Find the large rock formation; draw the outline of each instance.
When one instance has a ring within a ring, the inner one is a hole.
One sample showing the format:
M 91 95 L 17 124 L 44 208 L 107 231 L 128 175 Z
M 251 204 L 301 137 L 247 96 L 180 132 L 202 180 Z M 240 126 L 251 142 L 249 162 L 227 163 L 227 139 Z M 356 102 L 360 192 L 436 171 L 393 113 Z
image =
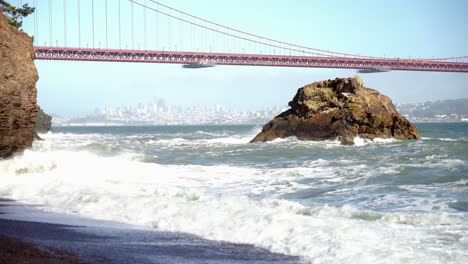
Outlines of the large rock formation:
M 262 131 L 250 142 L 265 141 L 294 136 L 301 140 L 318 140 L 339 139 L 344 144 L 353 144 L 356 136 L 369 139 L 380 138 L 413 139 L 420 139 L 419 134 L 415 126 L 398 113 L 390 98 L 381 94 L 375 90 L 363 86 L 362 80 L 358 77 L 352 78 L 337 78 L 333 80 L 315 82 L 299 89 L 293 100 L 289 103 L 290 109 L 280 114 L 264 126 Z
M 0 158 L 4 158 L 12 155 L 15 151 L 22 150 L 31 146 L 33 140 L 37 108 L 36 99 L 37 91 L 35 85 L 38 78 L 38 74 L 34 62 L 34 52 L 32 44 L 32 38 L 8 24 L 6 19 L 0 12 Z

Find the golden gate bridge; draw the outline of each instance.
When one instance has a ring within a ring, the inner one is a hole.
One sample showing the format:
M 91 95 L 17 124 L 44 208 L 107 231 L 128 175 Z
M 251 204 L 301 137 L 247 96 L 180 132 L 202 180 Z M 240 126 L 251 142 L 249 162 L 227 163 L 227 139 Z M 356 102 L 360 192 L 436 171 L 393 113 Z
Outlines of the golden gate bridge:
M 331 51 L 308 47 L 274 39 L 240 30 L 193 15 L 154 0 L 35 0 L 31 1 L 17 1 L 18 6 L 27 3 L 36 8 L 34 15 L 26 21 L 33 31 L 36 60 L 85 61 L 163 63 L 183 64 L 191 68 L 219 65 L 235 65 L 324 68 L 346 68 L 350 69 L 454 72 L 468 72 L 468 56 L 437 58 L 412 59 L 379 57 Z

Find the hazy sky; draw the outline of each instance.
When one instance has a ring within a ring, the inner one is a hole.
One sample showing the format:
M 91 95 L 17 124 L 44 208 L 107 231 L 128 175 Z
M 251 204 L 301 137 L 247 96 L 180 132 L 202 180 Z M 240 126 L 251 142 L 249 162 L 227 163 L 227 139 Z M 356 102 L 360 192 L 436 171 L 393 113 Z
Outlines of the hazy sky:
M 441 1 L 415 0 L 376 1 L 372 0 L 347 1 L 277 0 L 238 0 L 234 1 L 216 0 L 162 0 L 161 2 L 206 19 L 264 36 L 316 48 L 369 55 L 406 58 L 468 55 L 468 1 L 462 0 Z M 154 96 L 165 98 L 170 105 L 219 104 L 231 107 L 254 109 L 275 105 L 284 106 L 294 95 L 298 87 L 317 80 L 356 75 L 355 70 L 226 66 L 196 70 L 182 69 L 180 65 L 156 64 L 37 61 L 40 78 L 38 85 L 38 102 L 46 111 L 64 116 L 76 116 L 91 112 L 97 107 L 127 105 L 151 101 Z M 455 73 L 407 72 L 393 72 L 361 75 L 366 85 L 390 96 L 396 103 L 468 97 L 468 74 Z M 146 49 L 159 48 L 185 50 L 190 47 L 222 49 L 227 45 L 239 50 L 245 44 L 203 33 L 174 21 L 170 21 L 147 10 Z M 61 46 L 64 40 L 63 13 L 63 1 L 53 0 L 52 30 L 49 29 L 49 22 L 47 0 L 38 0 L 38 30 L 33 26 L 34 16 L 25 22 L 25 31 L 35 35 L 39 45 L 52 41 Z M 92 46 L 90 0 L 81 0 L 80 43 L 78 43 L 77 0 L 67 0 L 67 41 L 69 46 Z M 105 47 L 105 33 L 104 0 L 95 0 L 95 47 Z M 119 46 L 117 35 L 117 0 L 108 0 L 108 46 L 114 48 Z M 127 21 L 121 24 L 122 40 L 120 44 L 121 48 L 130 48 L 132 42 L 130 36 L 130 6 L 126 0 L 120 0 L 122 5 L 122 18 Z M 142 9 L 134 6 L 134 26 L 137 31 L 134 36 L 133 46 L 143 48 L 145 42 Z M 279 52 L 259 47 L 246 47 L 247 51 L 252 50 L 259 52 Z

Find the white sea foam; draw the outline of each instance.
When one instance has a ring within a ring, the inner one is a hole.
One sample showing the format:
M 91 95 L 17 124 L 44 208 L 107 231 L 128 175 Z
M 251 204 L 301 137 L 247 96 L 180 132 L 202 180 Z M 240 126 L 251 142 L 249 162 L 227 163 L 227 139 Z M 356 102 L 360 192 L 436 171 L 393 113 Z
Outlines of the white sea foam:
M 444 168 L 453 169 L 459 167 L 466 166 L 466 162 L 462 160 L 458 159 L 452 159 L 446 158 L 442 159 L 429 156 L 427 156 L 425 162 L 418 164 L 408 164 L 405 166 L 420 168 Z
M 148 140 L 145 144 L 148 145 L 174 146 L 186 146 L 205 145 L 209 146 L 218 145 L 241 145 L 248 144 L 250 141 L 259 131 L 256 129 L 248 133 L 243 135 L 226 135 L 226 133 L 213 133 L 198 131 L 195 133 L 206 136 L 212 136 L 209 138 L 189 139 L 178 137 L 167 139 Z
M 260 169 L 245 167 L 185 165 L 163 165 L 152 163 L 143 163 L 133 160 L 129 156 L 101 157 L 85 151 L 78 152 L 41 150 L 26 152 L 9 160 L 0 161 L 0 196 L 43 205 L 43 209 L 79 214 L 83 216 L 147 226 L 169 231 L 185 232 L 211 239 L 253 244 L 276 252 L 301 256 L 310 263 L 467 263 L 468 225 L 466 219 L 455 214 L 389 212 L 385 213 L 359 209 L 350 205 L 338 207 L 323 205 L 310 207 L 294 202 L 281 199 L 281 194 L 305 188 L 297 179 L 315 178 L 332 180 L 334 168 L 329 167 L 326 159 L 307 162 L 306 167 L 283 169 Z M 260 195 L 270 192 L 277 194 L 268 196 Z
M 291 143 L 299 145 L 314 146 L 319 146 L 327 148 L 343 147 L 340 140 L 336 139 L 332 140 L 312 141 L 302 141 L 293 136 L 285 138 L 279 138 L 272 141 L 267 142 L 267 144 L 291 144 Z M 377 144 L 386 144 L 398 142 L 398 140 L 391 138 L 385 139 L 383 138 L 367 139 L 356 136 L 354 139 L 354 146 L 358 147 Z
M 465 141 L 466 141 L 466 138 L 465 137 L 459 138 L 437 138 L 425 137 L 421 137 L 422 140 L 434 140 L 450 142 Z
M 438 138 L 438 140 L 451 142 L 455 142 L 460 140 L 461 139 L 446 138 Z
M 357 136 L 354 138 L 354 142 L 356 146 L 363 146 L 371 144 L 385 144 L 398 142 L 398 140 L 393 138 L 381 138 L 367 139 Z

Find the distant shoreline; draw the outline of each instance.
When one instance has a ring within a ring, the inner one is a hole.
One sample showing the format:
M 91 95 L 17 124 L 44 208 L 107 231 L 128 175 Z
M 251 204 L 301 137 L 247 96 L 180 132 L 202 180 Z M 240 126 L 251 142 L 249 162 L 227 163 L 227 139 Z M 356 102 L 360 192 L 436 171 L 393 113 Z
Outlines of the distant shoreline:
M 79 127 L 187 127 L 206 126 L 210 127 L 223 126 L 256 126 L 263 127 L 264 123 L 257 123 L 235 124 L 166 124 L 168 125 L 162 124 L 119 124 L 111 123 L 113 124 L 95 123 L 78 123 L 80 124 L 60 125 L 53 125 L 52 128 L 56 128 Z M 419 123 L 464 123 L 468 122 L 463 120 L 430 120 L 426 121 L 420 120 L 414 121 L 410 120 L 410 122 L 418 124 Z
M 468 121 L 460 120 L 427 120 L 429 121 L 419 120 L 415 121 L 410 120 L 410 122 L 415 123 L 467 123 Z
M 213 127 L 225 126 L 229 127 L 240 126 L 257 126 L 261 127 L 265 124 L 253 123 L 255 124 L 170 124 L 166 125 L 150 124 L 112 124 L 108 125 L 98 124 L 91 124 L 85 123 L 87 124 L 65 125 L 53 125 L 52 128 L 58 128 L 79 127 L 198 127 L 202 126 Z

